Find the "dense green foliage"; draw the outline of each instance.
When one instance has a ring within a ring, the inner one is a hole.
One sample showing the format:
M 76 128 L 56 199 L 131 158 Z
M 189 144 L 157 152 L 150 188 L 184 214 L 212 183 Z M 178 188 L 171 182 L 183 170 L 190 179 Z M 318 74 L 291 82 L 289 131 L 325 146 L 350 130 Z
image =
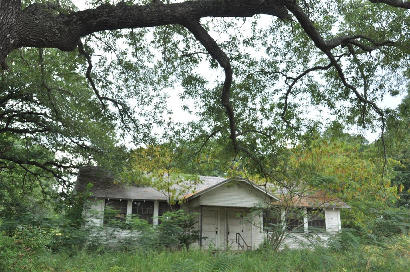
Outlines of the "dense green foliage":
M 351 242 L 342 249 L 331 249 L 319 247 L 313 249 L 295 250 L 285 249 L 279 252 L 266 250 L 251 252 L 219 252 L 190 250 L 174 251 L 143 251 L 139 250 L 126 252 L 120 251 L 103 251 L 99 253 L 80 250 L 74 253 L 53 253 L 49 251 L 34 251 L 10 237 L 0 236 L 0 271 L 15 272 L 23 272 L 28 271 L 35 272 L 56 271 L 91 272 L 154 271 L 174 271 L 231 272 L 281 271 L 285 272 L 296 271 L 378 271 L 383 272 L 388 271 L 403 272 L 407 271 L 410 265 L 409 260 L 410 240 L 405 236 L 399 236 L 386 242 L 382 245 L 368 245 Z
M 410 207 L 410 130 L 410 126 L 408 125 L 410 122 L 410 94 L 408 93 L 388 123 L 387 140 L 388 145 L 387 149 L 391 157 L 400 162 L 400 164 L 395 167 L 396 174 L 392 181 L 393 184 L 397 186 L 400 199 L 398 200 L 397 205 L 401 206 Z

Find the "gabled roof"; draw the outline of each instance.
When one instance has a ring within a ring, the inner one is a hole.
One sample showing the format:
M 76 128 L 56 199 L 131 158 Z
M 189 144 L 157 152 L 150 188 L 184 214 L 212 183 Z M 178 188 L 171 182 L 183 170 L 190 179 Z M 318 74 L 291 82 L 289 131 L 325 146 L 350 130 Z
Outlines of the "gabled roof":
M 248 185 L 254 189 L 270 197 L 275 200 L 280 200 L 272 194 L 262 188 L 254 183 L 248 180 L 242 178 L 236 177 L 233 178 L 226 179 L 222 178 L 218 178 L 218 180 L 213 180 L 213 182 L 207 182 L 205 186 L 200 186 L 196 188 L 196 190 L 191 193 L 184 196 L 184 199 L 188 201 L 195 198 L 200 196 L 217 188 L 223 185 L 233 181 L 237 181 L 242 182 Z M 203 177 L 208 179 L 211 177 Z M 203 176 L 199 178 L 202 180 Z
M 75 190 L 78 191 L 85 191 L 88 184 L 92 184 L 91 188 L 88 189 L 93 197 L 102 198 L 140 200 L 152 200 L 167 201 L 168 197 L 167 193 L 152 187 L 122 184 L 114 182 L 114 177 L 110 172 L 100 167 L 90 166 L 80 168 Z M 218 188 L 232 181 L 242 182 L 259 192 L 268 196 L 273 200 L 273 204 L 281 205 L 281 197 L 275 195 L 265 188 L 245 179 L 237 177 L 227 179 L 222 177 L 200 176 L 199 181 L 193 183 L 188 181 L 184 184 L 178 185 L 173 188 L 179 198 L 184 200 L 189 201 Z M 323 192 L 317 192 L 306 196 L 295 197 L 292 201 L 294 206 L 299 207 L 321 207 L 350 208 L 347 204 L 336 198 L 330 197 Z M 189 190 L 183 190 L 189 186 Z
M 124 199 L 166 200 L 168 200 L 167 193 L 151 187 L 115 183 L 114 178 L 110 172 L 99 167 L 87 166 L 80 169 L 75 189 L 78 191 L 85 191 L 87 184 L 91 183 L 92 185 L 89 190 L 93 197 L 101 198 Z M 232 181 L 240 181 L 269 196 L 273 199 L 278 200 L 277 198 L 260 187 L 249 181 L 241 178 L 233 178 L 227 179 L 222 177 L 200 176 L 199 178 L 199 182 L 182 184 L 173 187 L 179 197 L 188 201 L 201 195 L 217 188 Z M 190 190 L 187 191 L 182 188 L 189 186 Z

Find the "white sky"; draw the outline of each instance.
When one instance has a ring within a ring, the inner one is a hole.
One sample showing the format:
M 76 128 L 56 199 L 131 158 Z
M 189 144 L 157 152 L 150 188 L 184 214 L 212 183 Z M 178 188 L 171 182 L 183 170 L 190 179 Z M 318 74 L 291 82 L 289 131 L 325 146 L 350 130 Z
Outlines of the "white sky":
M 192 120 L 196 117 L 190 115 L 181 108 L 183 103 L 179 97 L 179 94 L 184 90 L 179 86 L 175 86 L 172 91 L 167 92 L 169 95 L 168 101 L 168 105 L 169 109 L 173 111 L 172 117 L 174 122 L 184 122 Z M 385 95 L 380 103 L 378 103 L 381 108 L 396 108 L 404 98 L 405 94 L 401 94 L 394 97 L 390 95 Z M 380 135 L 380 131 L 373 132 L 369 130 L 364 130 L 360 128 L 352 128 L 347 132 L 358 134 L 362 134 L 371 142 L 378 138 Z M 312 108 L 307 114 L 310 118 L 319 119 L 317 120 L 326 119 L 332 119 L 332 117 L 324 112 L 320 112 Z M 71 0 L 79 9 L 79 10 L 83 10 L 89 7 L 86 0 Z M 209 75 L 210 71 L 205 68 L 202 73 Z
M 78 10 L 83 10 L 87 8 L 88 6 L 87 1 L 83 0 L 72 0 L 70 1 L 80 9 Z

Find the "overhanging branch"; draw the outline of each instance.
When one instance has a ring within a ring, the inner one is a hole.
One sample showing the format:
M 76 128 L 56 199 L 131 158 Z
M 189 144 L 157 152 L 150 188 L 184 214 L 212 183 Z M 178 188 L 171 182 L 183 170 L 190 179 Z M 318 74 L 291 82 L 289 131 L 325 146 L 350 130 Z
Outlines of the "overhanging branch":
M 209 34 L 200 24 L 198 19 L 188 19 L 182 23 L 195 37 L 206 49 L 209 53 L 220 65 L 224 69 L 225 73 L 225 78 L 221 96 L 221 101 L 226 111 L 229 120 L 230 130 L 230 136 L 232 140 L 234 147 L 236 153 L 238 150 L 238 145 L 236 137 L 236 124 L 232 105 L 230 101 L 232 78 L 232 70 L 228 56 L 223 51 L 216 42 Z
M 395 7 L 403 8 L 406 9 L 410 9 L 410 3 L 409 1 L 397 0 L 368 0 L 371 2 L 376 4 L 380 4 L 382 3 Z
M 381 138 L 383 145 L 384 155 L 383 176 L 384 174 L 384 170 L 387 162 L 385 145 L 384 142 L 385 118 L 384 111 L 376 105 L 376 103 L 368 99 L 359 92 L 357 88 L 348 82 L 344 73 L 340 65 L 331 51 L 332 48 L 336 47 L 339 42 L 341 46 L 342 45 L 347 45 L 353 39 L 362 38 L 366 39 L 371 42 L 377 47 L 385 45 L 391 45 L 389 41 L 382 43 L 376 43 L 369 38 L 362 36 L 358 36 L 345 38 L 341 38 L 335 39 L 330 42 L 326 42 L 321 36 L 310 19 L 296 3 L 297 2 L 286 2 L 286 7 L 291 11 L 307 34 L 312 40 L 317 47 L 324 53 L 325 53 L 330 61 L 331 65 L 335 68 L 339 78 L 344 86 L 352 91 L 360 102 L 371 106 L 376 113 L 380 116 L 381 122 Z
M 282 1 L 272 0 L 256 0 L 252 1 L 244 0 L 229 1 L 213 0 L 205 1 L 187 1 L 179 3 L 165 4 L 152 3 L 144 5 L 131 5 L 121 2 L 116 5 L 104 4 L 96 8 L 76 12 L 60 13 L 54 7 L 47 4 L 35 3 L 22 10 L 19 1 L 0 1 L 0 17 L 3 21 L 0 25 L 0 62 L 5 69 L 5 59 L 12 50 L 23 47 L 57 48 L 64 51 L 71 51 L 75 49 L 81 37 L 104 30 L 113 30 L 129 28 L 138 28 L 178 24 L 187 18 L 220 17 L 250 17 L 256 14 L 266 14 L 276 16 L 282 19 L 288 19 L 289 15 Z M 19 4 L 9 4 L 16 2 Z
M 313 23 L 303 11 L 296 3 L 291 3 L 291 4 L 287 2 L 286 7 L 292 12 L 307 34 L 311 38 L 314 43 L 322 52 L 326 54 L 334 68 L 335 68 L 341 81 L 345 87 L 351 90 L 361 102 L 371 105 L 374 110 L 379 114 L 384 124 L 384 116 L 383 112 L 374 102 L 369 100 L 362 96 L 358 90 L 354 86 L 347 82 L 346 78 L 342 69 L 335 57 L 331 52 L 331 49 L 335 47 L 337 43 L 333 40 L 332 42 L 326 42 L 322 37 L 315 27 Z M 340 46 L 345 39 L 341 38 L 337 38 L 340 44 Z M 351 36 L 348 40 L 352 38 Z

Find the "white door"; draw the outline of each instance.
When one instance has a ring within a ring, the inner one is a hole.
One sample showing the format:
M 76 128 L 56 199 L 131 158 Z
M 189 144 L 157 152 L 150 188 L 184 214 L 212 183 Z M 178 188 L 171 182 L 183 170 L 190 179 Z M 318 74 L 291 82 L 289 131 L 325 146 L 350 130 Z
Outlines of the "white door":
M 206 249 L 211 248 L 217 248 L 219 243 L 218 238 L 218 208 L 208 207 L 202 207 L 202 247 Z
M 247 249 L 247 246 L 252 246 L 252 225 L 251 218 L 247 217 L 247 212 L 245 209 L 231 208 L 227 208 L 227 230 L 228 238 L 227 240 L 228 244 L 228 248 L 235 250 L 243 249 Z M 240 246 L 242 244 L 243 248 Z

